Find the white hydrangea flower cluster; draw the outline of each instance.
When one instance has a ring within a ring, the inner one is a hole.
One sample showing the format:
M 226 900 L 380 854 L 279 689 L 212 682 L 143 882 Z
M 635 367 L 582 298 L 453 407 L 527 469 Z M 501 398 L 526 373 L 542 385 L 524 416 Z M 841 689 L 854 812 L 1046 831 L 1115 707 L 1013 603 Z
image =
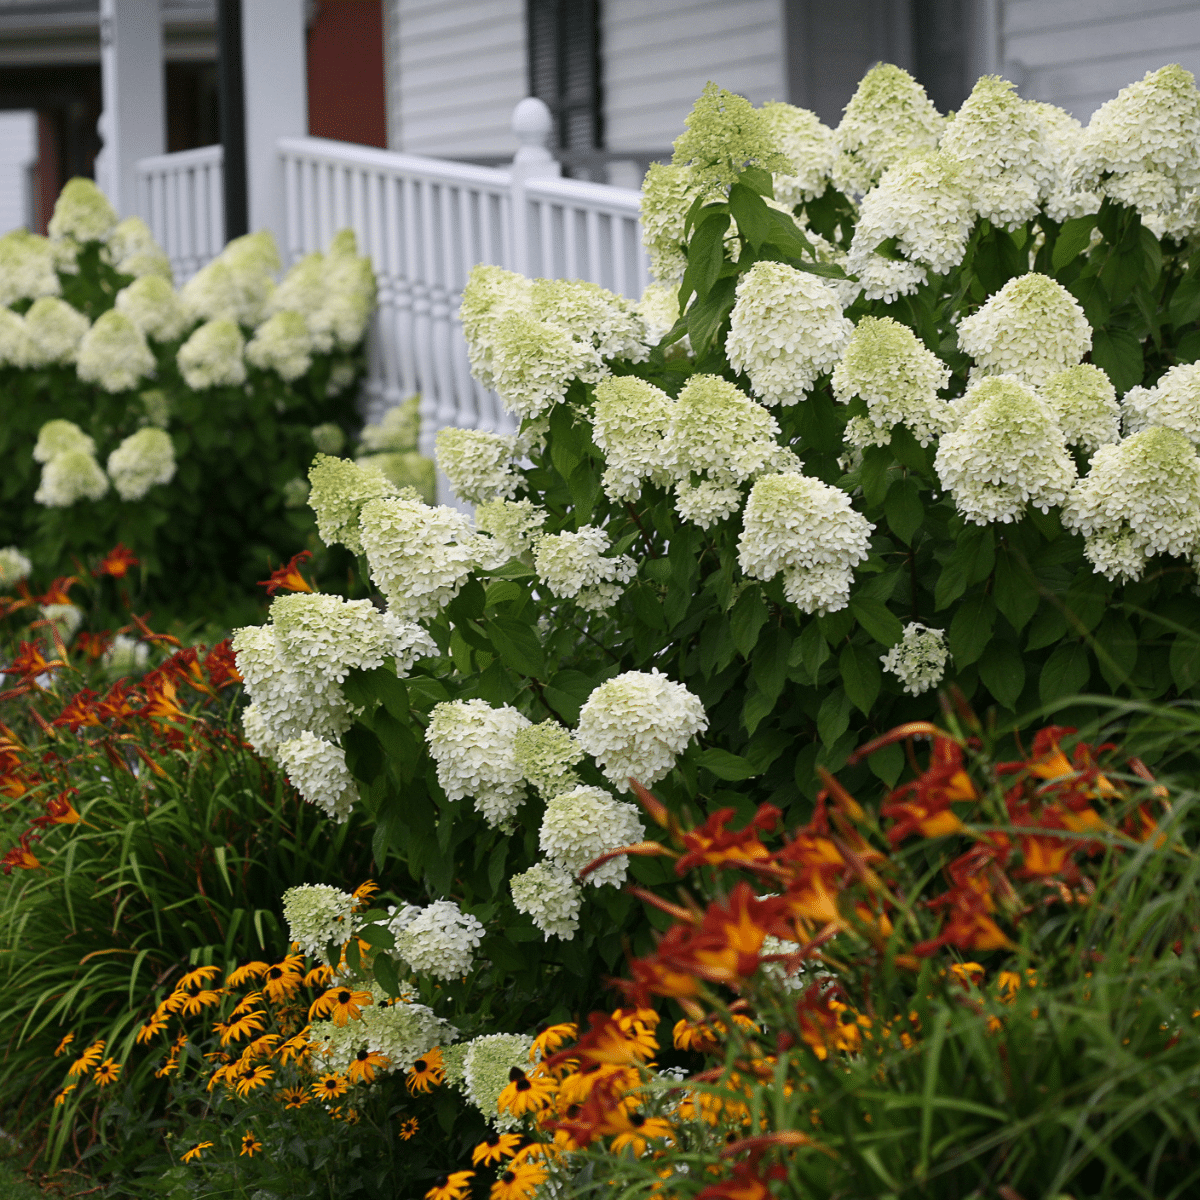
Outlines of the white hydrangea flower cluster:
M 1072 177 L 1073 166 L 1084 142 L 1084 130 L 1079 120 L 1059 107 L 1048 103 L 1029 101 L 1028 103 L 1037 113 L 1042 122 L 1044 135 L 1055 170 L 1054 179 L 1045 200 L 1046 213 L 1054 220 L 1061 222 L 1073 218 L 1098 212 L 1103 198 L 1095 191 L 1078 189 Z
M 517 437 L 478 430 L 447 427 L 439 431 L 436 438 L 436 460 L 439 467 L 447 476 L 456 495 L 462 500 L 476 505 L 497 499 L 512 499 L 523 480 L 513 468 L 517 452 Z
M 327 253 L 313 252 L 295 264 L 265 302 L 265 312 L 271 316 L 289 313 L 302 318 L 312 350 L 327 354 L 337 348 L 350 349 L 361 340 L 374 305 L 376 286 L 370 260 L 357 255 L 357 240 L 352 230 L 345 229 L 335 236 Z
M 575 738 L 582 749 L 593 758 L 620 793 L 629 791 L 629 776 L 648 787 L 669 773 L 692 737 L 708 729 L 708 719 L 700 700 L 683 684 L 675 683 L 655 668 L 650 672 L 628 671 L 598 685 L 582 706 Z
M 480 945 L 485 931 L 483 926 L 471 913 L 464 913 L 454 901 L 438 900 L 422 908 L 407 905 L 394 916 L 388 926 L 395 936 L 395 954 L 404 960 L 413 971 L 443 979 L 458 979 L 466 975 L 472 967 L 475 949 Z
M 278 744 L 296 739 L 305 731 L 327 740 L 339 738 L 353 723 L 353 711 L 337 685 L 306 674 L 286 658 L 274 627 L 269 625 L 243 627 L 234 633 L 233 647 L 238 668 L 251 703 L 243 715 L 243 727 L 248 739 L 260 754 L 274 756 Z
M 0 548 L 0 589 L 9 590 L 28 577 L 32 571 L 32 564 L 29 558 L 25 555 L 15 546 Z
M 888 168 L 877 186 L 864 196 L 845 266 L 847 272 L 858 277 L 863 294 L 869 299 L 894 300 L 897 296 L 910 294 L 927 279 L 928 272 L 944 273 L 961 263 L 974 221 L 969 194 L 963 183 L 960 164 L 943 153 L 932 153 Z M 892 240 L 903 261 L 875 253 L 878 246 Z
M 46 230 L 52 240 L 69 240 L 79 243 L 105 240 L 117 224 L 117 216 L 107 199 L 93 181 L 82 177 L 74 177 L 65 184 L 57 200 Z
M 21 300 L 60 295 L 61 285 L 55 267 L 54 251 L 48 239 L 19 228 L 0 237 L 0 307 L 5 307 Z
M 1092 346 L 1092 330 L 1080 305 L 1062 285 L 1046 276 L 1033 272 L 1012 278 L 975 313 L 961 321 L 958 330 L 959 346 L 976 361 L 978 373 L 1011 375 L 1037 388 L 1054 373 L 1079 363 Z
M 24 368 L 28 359 L 28 337 L 23 317 L 7 308 L 0 308 L 0 365 L 9 365 Z
M 539 835 L 540 848 L 556 865 L 574 876 L 589 863 L 608 851 L 640 841 L 646 833 L 635 805 L 616 800 L 602 789 L 581 784 L 569 790 L 558 793 L 548 802 Z M 619 886 L 625 881 L 629 856 L 623 855 L 609 861 L 588 875 L 584 882 L 599 887 L 605 885 Z
M 274 276 L 281 266 L 277 247 L 270 233 L 261 231 L 236 238 L 229 242 L 217 257 L 207 264 L 185 284 L 181 292 L 183 302 L 195 319 L 211 322 L 218 320 L 249 327 L 256 327 L 263 318 L 268 300 L 275 289 Z
M 582 895 L 580 886 L 568 871 L 551 861 L 543 861 L 510 879 L 510 889 L 514 904 L 518 911 L 531 917 L 544 936 L 571 940 L 578 929 Z
M 523 420 L 536 417 L 562 400 L 571 381 L 597 382 L 608 373 L 592 344 L 575 339 L 562 327 L 518 313 L 510 313 L 498 318 L 488 330 L 493 385 L 508 410 Z
M 297 944 L 301 953 L 327 961 L 326 947 L 332 942 L 340 945 L 349 939 L 357 927 L 354 916 L 355 900 L 351 894 L 329 885 L 316 884 L 295 886 L 285 891 L 282 897 L 283 914 L 289 930 L 289 940 Z
M 683 246 L 685 217 L 692 204 L 701 193 L 703 187 L 690 167 L 651 163 L 643 181 L 640 208 L 643 244 L 650 259 L 650 270 L 654 279 L 677 289 L 686 269 L 687 259 Z
M 945 122 L 919 83 L 907 71 L 889 64 L 879 64 L 866 73 L 844 111 L 843 119 L 833 133 L 834 158 L 831 175 L 835 186 L 846 194 L 869 192 L 887 169 L 908 159 L 935 150 Z
M 193 321 L 180 298 L 167 279 L 155 274 L 142 276 L 116 294 L 115 309 L 124 315 L 147 337 L 162 342 L 174 341 L 181 337 Z
M 1057 174 L 1052 147 L 1047 143 L 1045 123 L 1036 106 L 1020 99 L 1013 83 L 995 76 L 983 76 L 942 134 L 939 150 L 960 164 L 960 179 L 978 216 L 1010 231 L 1033 217 L 1056 182 Z
M 153 275 L 162 278 L 170 284 L 173 280 L 173 272 L 169 260 L 150 229 L 140 217 L 132 216 L 119 222 L 108 236 L 104 252 L 105 256 L 118 273 L 136 278 Z
M 315 679 L 322 690 L 342 683 L 351 670 L 374 670 L 391 658 L 400 677 L 408 673 L 416 659 L 437 653 L 435 644 L 421 626 L 398 619 L 393 613 L 380 611 L 368 600 L 347 601 L 338 596 L 319 593 L 294 593 L 277 596 L 271 604 L 270 620 L 283 657 L 299 675 Z
M 531 291 L 532 315 L 537 319 L 559 326 L 580 342 L 593 345 L 602 359 L 619 358 L 634 362 L 644 361 L 648 356 L 647 331 L 634 303 L 594 283 L 580 280 L 535 279 Z
M 1200 188 L 1200 97 L 1192 73 L 1175 64 L 1148 72 L 1142 80 L 1127 87 L 1093 114 L 1073 163 L 1072 182 L 1078 190 L 1097 192 L 1137 210 L 1144 224 L 1157 236 L 1183 237 L 1196 228 L 1195 194 Z
M 529 1068 L 529 1052 L 533 1042 L 533 1038 L 519 1034 L 489 1034 L 478 1037 L 467 1043 L 462 1063 L 462 1089 L 469 1100 L 496 1129 L 503 1130 L 514 1128 L 520 1124 L 520 1118 L 498 1111 L 499 1095 L 510 1082 L 509 1073 L 515 1067 L 525 1070 Z
M 566 532 L 540 537 L 534 548 L 534 567 L 540 581 L 559 599 L 572 599 L 584 610 L 599 612 L 610 608 L 621 595 L 623 588 L 636 574 L 636 562 L 627 555 L 607 557 L 611 544 L 608 534 L 598 526 L 584 525 L 576 532 Z
M 951 414 L 948 403 L 937 394 L 948 385 L 951 372 L 907 327 L 889 317 L 876 318 L 868 316 L 860 320 L 831 376 L 835 398 L 846 405 L 857 396 L 867 404 L 866 417 L 851 421 L 846 431 L 846 443 L 860 448 L 866 445 L 889 445 L 894 425 L 904 424 L 923 447 L 950 426 Z
M 487 539 L 477 537 L 465 515 L 447 506 L 430 507 L 419 500 L 401 497 L 370 500 L 361 509 L 359 534 L 372 579 L 398 617 L 416 621 L 434 618 L 457 594 L 488 549 Z
M 944 631 L 931 628 L 916 622 L 906 624 L 901 640 L 879 659 L 884 670 L 897 677 L 903 685 L 904 691 L 914 696 L 920 695 L 942 681 L 950 655 L 945 639 Z
M 1155 426 L 1135 433 L 1118 443 L 1099 447 L 1092 460 L 1088 475 L 1076 485 L 1062 514 L 1065 528 L 1085 535 L 1085 553 L 1097 572 L 1113 580 L 1139 580 L 1150 558 L 1157 554 L 1188 556 L 1200 571 L 1200 459 L 1191 440 L 1179 430 Z
M 834 134 L 813 112 L 779 101 L 763 103 L 760 110 L 768 128 L 780 150 L 793 164 L 793 173 L 776 173 L 773 178 L 775 198 L 789 208 L 821 196 L 828 185 L 834 162 Z
M 660 486 L 667 486 L 674 480 L 667 439 L 675 403 L 666 393 L 652 384 L 632 376 L 607 378 L 596 385 L 592 432 L 593 439 L 607 459 L 602 484 L 606 495 L 614 501 L 637 500 L 643 482 L 647 480 Z
M 70 603 L 64 604 L 45 604 L 39 605 L 39 611 L 42 618 L 52 623 L 64 642 L 69 642 L 83 623 L 84 615 L 83 611 L 80 607 Z
M 312 363 L 313 341 L 304 317 L 297 312 L 284 311 L 274 314 L 259 326 L 245 350 L 245 358 L 252 365 L 262 370 L 274 370 L 284 381 L 291 382 L 307 373 Z
M 141 673 L 148 663 L 150 647 L 147 643 L 124 634 L 118 634 L 102 657 L 102 663 L 106 671 L 113 675 L 120 676 Z
M 243 357 L 244 340 L 238 325 L 231 320 L 221 318 L 211 320 L 197 328 L 178 350 L 176 360 L 184 381 L 194 390 L 204 390 L 211 387 L 238 386 L 246 381 L 246 369 Z
M 290 780 L 307 802 L 324 810 L 326 814 L 340 824 L 347 819 L 359 797 L 356 785 L 347 767 L 344 752 L 340 747 L 306 730 L 297 738 L 278 743 L 275 754 Z
M 118 393 L 132 389 L 144 378 L 153 373 L 156 363 L 142 333 L 129 317 L 116 308 L 102 314 L 81 339 L 77 354 L 77 375 L 84 382 L 95 383 L 107 392 Z
M 1162 426 L 1182 432 L 1195 446 L 1200 446 L 1200 363 L 1177 364 L 1168 370 L 1152 388 L 1134 387 L 1125 394 L 1122 402 L 1123 420 L 1126 433 L 1135 433 L 1152 426 Z
M 527 499 L 517 501 L 498 499 L 476 506 L 475 521 L 478 530 L 491 536 L 504 560 L 530 555 L 548 516 L 548 512 Z
M 68 507 L 81 499 L 100 500 L 108 491 L 109 481 L 96 459 L 94 441 L 74 423 L 63 419 L 54 419 L 42 424 L 33 452 L 34 460 L 44 465 L 39 484 L 34 501 L 47 507 Z
M 309 472 L 310 491 L 309 502 L 316 516 L 318 535 L 327 546 L 341 544 L 357 556 L 363 553 L 360 525 L 360 517 L 363 507 L 372 500 L 401 498 L 402 492 L 380 473 L 367 470 L 350 461 L 317 453 Z
M 473 267 L 463 292 L 458 314 L 467 344 L 472 373 L 486 388 L 495 387 L 490 331 L 501 317 L 516 313 L 528 313 L 532 303 L 533 281 L 519 274 L 491 264 L 480 264 Z
M 739 566 L 747 576 L 765 581 L 783 573 L 785 597 L 804 612 L 822 615 L 846 607 L 855 566 L 868 557 L 870 535 L 874 526 L 853 509 L 847 493 L 802 474 L 791 473 L 763 477 L 754 484 L 743 515 L 743 530 L 738 543 Z
M 1094 364 L 1082 363 L 1051 374 L 1041 385 L 1039 392 L 1053 412 L 1067 445 L 1080 447 L 1086 454 L 1091 454 L 1102 445 L 1119 441 L 1121 412 L 1115 396 L 1115 389 L 1107 374 Z M 1166 421 L 1155 421 L 1160 424 L 1170 424 Z M 1125 399 L 1128 405 L 1130 392 Z
M 347 1024 L 346 1029 L 358 1024 L 368 1052 L 383 1054 L 388 1060 L 387 1072 L 404 1072 L 436 1046 L 443 1046 L 458 1037 L 458 1030 L 447 1021 L 439 1017 L 427 1006 L 413 1002 L 378 1003 L 362 1010 L 359 1022 Z
M 548 719 L 542 723 L 524 726 L 516 731 L 513 747 L 514 760 L 523 777 L 536 789 L 543 799 L 551 800 L 561 792 L 568 791 L 580 782 L 572 768 L 583 759 L 583 752 L 569 730 Z
M 107 461 L 107 471 L 115 489 L 123 501 L 135 501 L 143 498 L 153 486 L 169 483 L 176 473 L 174 446 L 170 435 L 162 429 L 147 426 L 126 437 L 110 454 Z
M 76 361 L 80 344 L 89 328 L 89 319 L 66 302 L 56 297 L 49 296 L 36 299 L 25 315 L 24 322 L 26 336 L 24 365 L 32 368 L 56 365 L 68 365 Z
M 845 318 L 837 295 L 816 276 L 781 263 L 763 260 L 742 275 L 738 283 L 726 350 L 731 366 L 748 374 L 753 392 L 764 405 L 792 405 L 802 400 L 819 376 L 833 368 L 855 326 Z
M 638 308 L 638 312 L 646 328 L 647 343 L 652 346 L 657 345 L 673 328 L 680 316 L 677 285 L 662 283 L 653 280 L 645 286 Z M 667 348 L 665 352 L 668 356 L 678 353 L 681 346 L 690 346 L 690 340 L 685 336 L 681 341 Z
M 425 736 L 436 765 L 439 784 L 450 801 L 473 796 L 476 809 L 492 827 L 502 826 L 511 821 L 525 798 L 525 779 L 515 757 L 514 739 L 517 732 L 530 725 L 529 719 L 508 704 L 495 709 L 481 699 L 442 702 L 433 708 Z
M 731 514 L 741 503 L 740 485 L 767 470 L 778 469 L 784 449 L 775 440 L 780 430 L 775 418 L 747 397 L 734 384 L 714 375 L 693 375 L 673 406 L 665 451 L 678 481 L 676 506 L 681 516 L 705 528 Z M 698 487 L 692 478 L 693 474 L 702 480 Z
M 1075 482 L 1076 470 L 1052 410 L 1030 386 L 1014 376 L 996 375 L 976 379 L 953 407 L 959 418 L 956 428 L 942 437 L 933 465 L 945 489 L 952 493 L 958 512 L 975 524 L 1018 521 L 1030 503 L 1044 511 L 1063 503 Z

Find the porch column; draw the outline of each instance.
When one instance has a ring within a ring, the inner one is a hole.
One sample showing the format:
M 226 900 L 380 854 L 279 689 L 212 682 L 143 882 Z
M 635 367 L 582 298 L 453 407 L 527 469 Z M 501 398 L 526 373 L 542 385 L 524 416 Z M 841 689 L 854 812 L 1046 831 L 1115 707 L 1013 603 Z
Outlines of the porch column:
M 288 254 L 284 226 L 283 179 L 277 148 L 279 138 L 308 134 L 305 0 L 250 0 L 242 6 L 243 73 L 249 230 L 268 229 L 275 237 L 283 259 Z
M 140 158 L 162 154 L 165 149 L 164 71 L 162 25 L 159 0 L 100 0 L 103 147 L 98 182 L 121 217 L 137 212 L 135 165 Z

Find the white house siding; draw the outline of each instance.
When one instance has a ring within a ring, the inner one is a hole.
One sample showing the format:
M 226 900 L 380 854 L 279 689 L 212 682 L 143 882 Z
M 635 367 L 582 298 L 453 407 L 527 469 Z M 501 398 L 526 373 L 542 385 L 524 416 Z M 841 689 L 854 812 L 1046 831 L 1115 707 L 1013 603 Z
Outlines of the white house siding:
M 1000 71 L 1017 83 L 1024 97 L 1059 104 L 1086 124 L 1092 112 L 1126 85 L 1141 78 L 1145 72 L 1176 61 L 1200 77 L 1200 2 L 1193 0 L 999 0 Z
M 389 136 L 394 150 L 440 157 L 494 160 L 510 159 L 517 146 L 510 126 L 513 107 L 527 94 L 526 31 L 524 0 L 389 0 Z
M 683 130 L 684 117 L 709 79 L 758 103 L 772 99 L 787 100 L 782 0 L 604 0 L 600 8 L 605 136 L 606 147 L 612 152 L 655 156 L 664 153 Z
M 31 220 L 31 190 L 30 169 L 37 158 L 37 115 L 31 111 L 0 112 L 0 235 L 18 227 L 28 227 Z

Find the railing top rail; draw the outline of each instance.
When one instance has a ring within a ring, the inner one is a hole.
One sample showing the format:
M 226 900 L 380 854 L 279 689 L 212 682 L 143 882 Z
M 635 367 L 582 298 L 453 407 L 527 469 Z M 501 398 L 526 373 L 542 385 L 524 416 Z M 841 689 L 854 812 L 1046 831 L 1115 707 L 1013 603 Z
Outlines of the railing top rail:
M 495 188 L 508 188 L 511 178 L 507 171 L 415 155 L 395 152 L 328 139 L 307 137 L 281 138 L 277 144 L 279 153 L 285 157 L 291 156 L 359 167 L 367 166 L 385 172 L 418 176 L 431 180 L 489 186 Z
M 538 178 L 528 180 L 525 184 L 525 191 L 531 198 L 561 201 L 635 217 L 640 216 L 641 192 L 588 181 L 560 178 Z
M 219 143 L 194 149 L 147 157 L 137 161 L 136 170 L 142 174 L 158 172 L 172 172 L 194 166 L 210 164 L 223 161 L 223 148 Z

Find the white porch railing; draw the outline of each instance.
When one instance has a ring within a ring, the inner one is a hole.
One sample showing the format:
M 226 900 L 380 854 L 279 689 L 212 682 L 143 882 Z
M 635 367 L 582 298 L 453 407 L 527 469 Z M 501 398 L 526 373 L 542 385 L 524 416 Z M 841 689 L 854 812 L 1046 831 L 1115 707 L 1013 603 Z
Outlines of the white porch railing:
M 151 228 L 168 256 L 178 282 L 183 282 L 219 253 L 224 244 L 223 178 L 222 171 L 223 148 L 217 145 L 143 159 L 138 162 L 136 170 L 137 211 Z
M 544 150 L 528 156 L 528 142 L 510 171 L 396 153 L 326 139 L 290 138 L 278 142 L 282 171 L 284 233 L 280 250 L 287 267 L 308 252 L 325 248 L 338 229 L 353 228 L 361 251 L 372 259 L 379 286 L 379 303 L 369 341 L 370 366 L 363 399 L 364 415 L 372 419 L 413 393 L 421 394 L 422 450 L 431 455 L 437 430 L 448 425 L 508 432 L 514 426 L 496 396 L 472 379 L 457 311 L 467 277 L 474 264 L 493 263 L 533 276 L 586 279 L 637 299 L 649 278 L 639 223 L 640 192 L 585 182 L 537 175 L 547 173 Z M 183 198 L 144 205 L 142 213 L 167 250 L 181 282 L 221 248 L 217 242 L 191 266 L 179 233 L 185 222 L 168 214 L 187 209 Z M 139 163 L 140 194 L 152 197 L 198 196 L 190 166 L 172 174 L 170 165 L 186 156 L 169 155 Z M 219 158 L 216 187 L 204 193 L 220 212 Z

